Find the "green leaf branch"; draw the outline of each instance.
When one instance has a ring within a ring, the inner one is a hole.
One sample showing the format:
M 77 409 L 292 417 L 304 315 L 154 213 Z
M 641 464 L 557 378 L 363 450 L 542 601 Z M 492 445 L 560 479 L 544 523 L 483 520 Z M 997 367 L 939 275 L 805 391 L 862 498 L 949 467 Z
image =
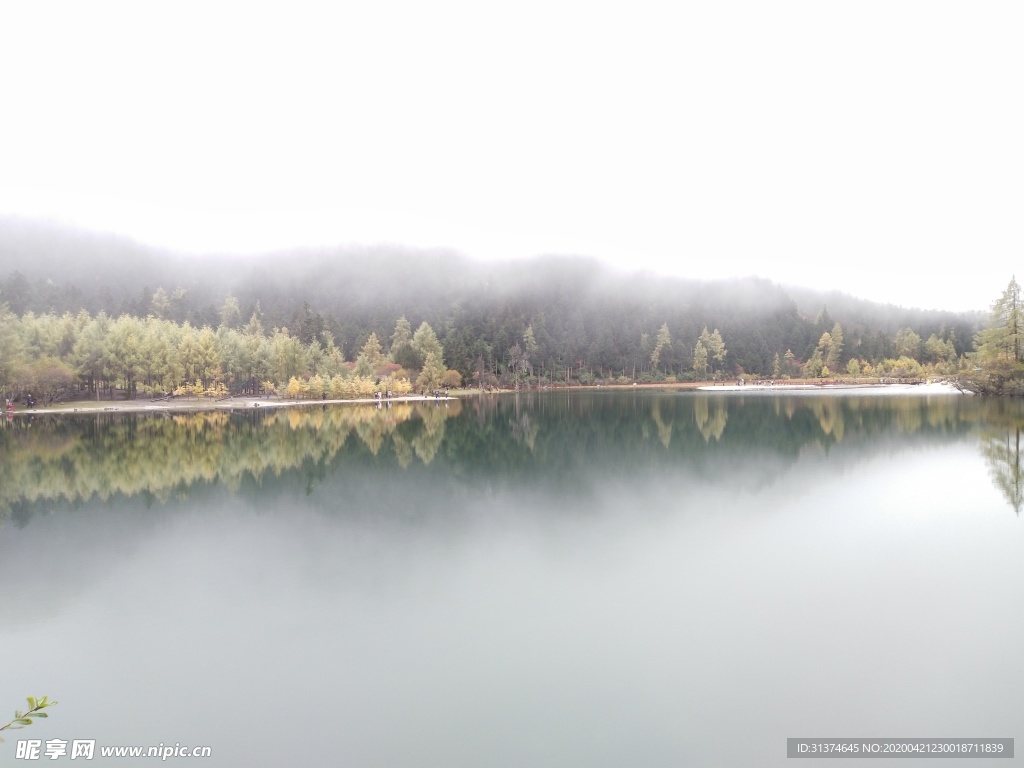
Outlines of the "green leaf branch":
M 14 719 L 4 725 L 0 726 L 0 731 L 8 730 L 17 730 L 33 723 L 35 718 L 47 718 L 48 714 L 42 711 L 42 710 L 59 703 L 55 701 L 49 701 L 48 697 L 44 696 L 40 700 L 33 697 L 27 697 L 28 710 L 24 711 L 16 711 Z

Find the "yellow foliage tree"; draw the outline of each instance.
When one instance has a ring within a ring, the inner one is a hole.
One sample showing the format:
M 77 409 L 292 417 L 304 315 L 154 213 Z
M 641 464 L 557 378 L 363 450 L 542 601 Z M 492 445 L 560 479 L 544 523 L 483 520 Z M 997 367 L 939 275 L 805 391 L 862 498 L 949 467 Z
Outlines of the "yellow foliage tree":
M 285 396 L 292 399 L 302 398 L 308 396 L 309 390 L 309 383 L 294 376 L 290 379 L 285 391 Z

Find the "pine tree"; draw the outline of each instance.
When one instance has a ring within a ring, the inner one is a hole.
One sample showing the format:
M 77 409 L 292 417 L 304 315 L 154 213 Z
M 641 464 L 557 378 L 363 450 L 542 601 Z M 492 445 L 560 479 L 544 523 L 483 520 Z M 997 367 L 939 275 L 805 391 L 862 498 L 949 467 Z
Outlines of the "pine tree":
M 707 350 L 702 342 L 699 339 L 695 346 L 693 356 L 693 367 L 696 373 L 702 377 L 706 377 L 708 365 L 708 354 Z
M 708 352 L 709 360 L 712 360 L 720 365 L 724 364 L 725 359 L 727 352 L 722 336 L 717 328 L 710 334 L 705 326 L 700 335 L 699 340 Z
M 671 348 L 671 335 L 666 321 L 661 327 L 658 332 L 654 349 L 650 358 L 652 369 L 657 369 L 662 353 L 666 350 Z
M 414 353 L 412 347 L 412 339 L 413 335 L 410 323 L 403 314 L 396 322 L 395 329 L 392 335 L 389 356 L 392 361 L 404 367 L 417 367 Z
M 427 358 L 431 353 L 435 354 L 438 360 L 443 365 L 443 348 L 434 331 L 428 323 L 423 322 L 416 331 L 413 336 L 411 344 L 425 367 Z
M 170 300 L 166 292 L 162 287 L 158 287 L 151 300 L 151 308 L 156 317 L 160 319 L 168 319 L 170 310 Z
M 897 332 L 894 342 L 895 344 L 895 352 L 900 358 L 904 356 L 915 360 L 920 361 L 922 346 L 922 339 L 913 329 L 906 327 Z
M 1015 364 L 1022 362 L 1022 345 L 1021 335 L 1024 330 L 1024 326 L 1019 285 L 1013 277 L 1003 294 L 993 305 L 988 327 L 978 335 L 978 349 L 983 362 L 996 362 Z
M 426 356 L 422 370 L 417 380 L 417 385 L 423 390 L 428 392 L 440 387 L 445 371 L 441 358 L 435 351 L 431 351 Z
M 232 328 L 237 328 L 241 321 L 241 313 L 238 301 L 234 296 L 229 295 L 225 299 L 219 311 L 219 315 L 221 322 L 221 327 Z
M 356 372 L 358 376 L 371 377 L 377 375 L 378 371 L 386 361 L 380 344 L 375 332 L 368 337 L 358 356 L 356 362 Z
M 525 353 L 530 360 L 537 352 L 539 348 L 531 325 L 525 329 L 523 336 L 523 348 Z
M 830 343 L 826 352 L 825 359 L 825 364 L 833 371 L 839 370 L 840 359 L 844 344 L 843 332 L 840 324 L 836 321 L 830 333 Z
M 1021 303 L 1020 286 L 1013 277 L 1000 298 L 993 305 L 988 326 L 976 336 L 977 361 L 981 370 L 978 375 L 971 376 L 967 386 L 983 394 L 1024 394 L 1024 338 L 1024 307 Z

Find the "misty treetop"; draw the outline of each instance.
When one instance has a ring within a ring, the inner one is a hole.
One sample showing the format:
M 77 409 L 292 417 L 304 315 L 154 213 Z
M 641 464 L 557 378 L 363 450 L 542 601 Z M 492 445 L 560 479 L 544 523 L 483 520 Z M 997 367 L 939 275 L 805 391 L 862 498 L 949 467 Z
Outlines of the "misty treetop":
M 701 282 L 643 274 L 620 275 L 587 258 L 547 257 L 524 262 L 478 263 L 451 253 L 383 248 L 289 252 L 246 259 L 188 258 L 159 252 L 119 239 L 22 227 L 13 234 L 9 223 L 0 222 L 0 253 L 15 270 L 0 278 L 0 306 L 7 305 L 2 318 L 0 376 L 7 391 L 78 389 L 92 393 L 172 391 L 186 383 L 194 389 L 253 390 L 264 382 L 280 391 L 296 381 L 353 377 L 431 388 L 460 379 L 473 384 L 514 386 L 523 382 L 661 381 L 712 377 L 874 374 L 908 376 L 957 370 L 980 324 L 973 315 L 905 310 L 849 300 L 804 314 L 788 290 L 763 279 Z

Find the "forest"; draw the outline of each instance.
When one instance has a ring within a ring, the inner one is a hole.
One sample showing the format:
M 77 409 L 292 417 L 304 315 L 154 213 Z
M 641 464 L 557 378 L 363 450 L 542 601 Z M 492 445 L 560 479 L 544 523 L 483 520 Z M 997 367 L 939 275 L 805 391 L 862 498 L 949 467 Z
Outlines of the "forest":
M 0 225 L 0 387 L 6 397 L 20 398 L 31 392 L 45 400 L 80 397 L 111 398 L 182 392 L 210 395 L 273 392 L 295 396 L 353 396 L 384 387 L 399 392 L 449 386 L 513 387 L 575 384 L 690 381 L 700 379 L 950 375 L 965 368 L 985 319 L 981 314 L 915 310 L 781 286 L 764 279 L 700 281 L 643 273 L 622 273 L 585 257 L 549 256 L 514 262 L 478 262 L 452 252 L 413 250 L 397 247 L 308 249 L 246 257 L 223 255 L 192 256 L 165 252 L 126 239 L 13 218 Z

